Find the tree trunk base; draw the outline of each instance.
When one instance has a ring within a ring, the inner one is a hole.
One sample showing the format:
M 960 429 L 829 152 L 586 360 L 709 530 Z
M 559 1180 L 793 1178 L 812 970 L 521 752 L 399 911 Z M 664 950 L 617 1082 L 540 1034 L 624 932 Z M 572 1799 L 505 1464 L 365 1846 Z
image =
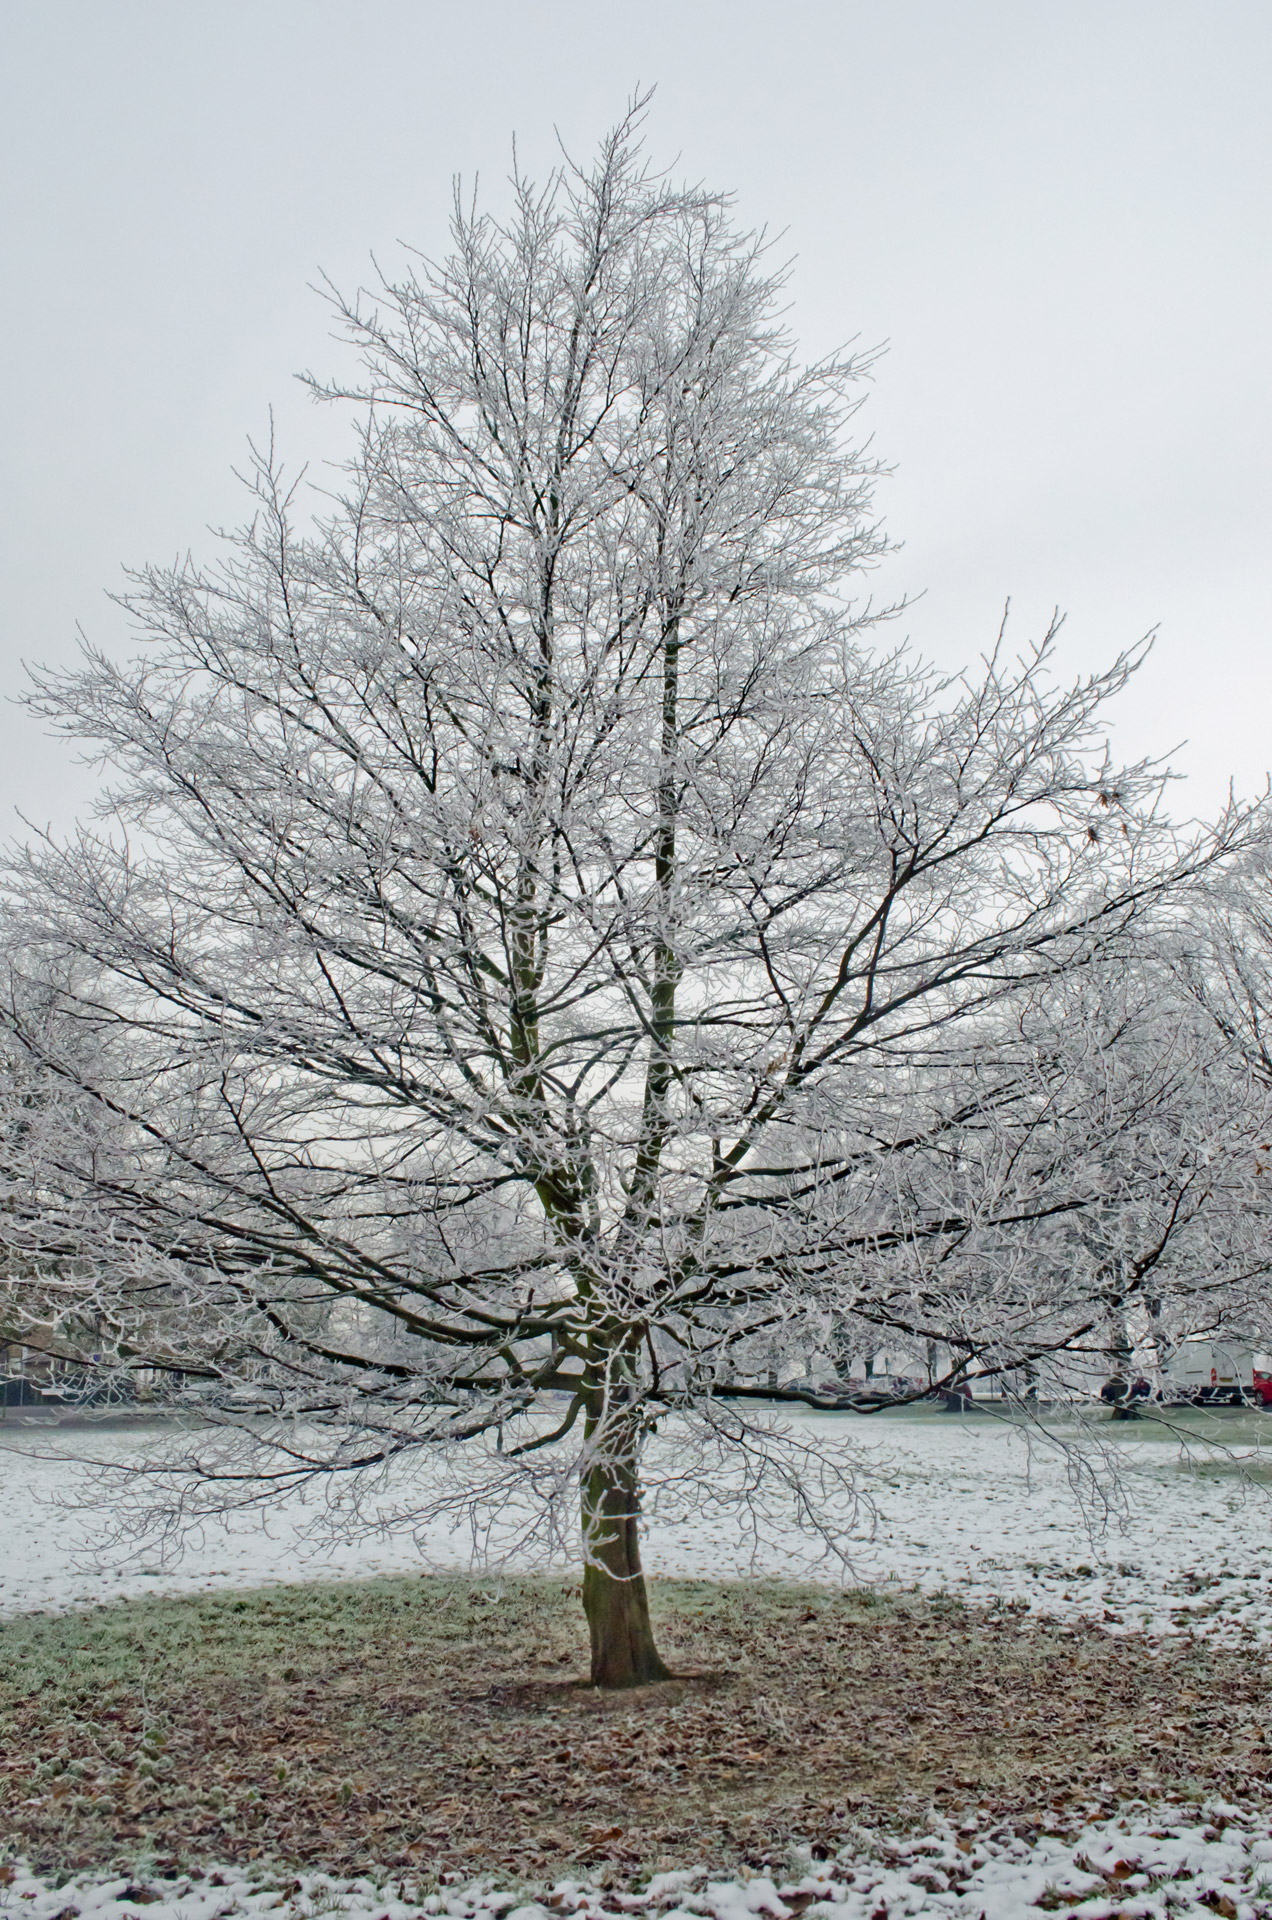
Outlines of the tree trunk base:
M 632 1688 L 672 1678 L 655 1645 L 639 1551 L 639 1497 L 635 1443 L 593 1466 L 585 1478 L 582 1503 L 585 1556 L 583 1603 L 590 1631 L 592 1685 L 608 1689 Z
M 591 1679 L 593 1686 L 610 1689 L 632 1688 L 673 1678 L 656 1648 L 649 1616 L 647 1591 L 641 1572 L 617 1580 L 602 1566 L 588 1565 L 583 1575 L 583 1603 L 589 1626 L 591 1645 Z

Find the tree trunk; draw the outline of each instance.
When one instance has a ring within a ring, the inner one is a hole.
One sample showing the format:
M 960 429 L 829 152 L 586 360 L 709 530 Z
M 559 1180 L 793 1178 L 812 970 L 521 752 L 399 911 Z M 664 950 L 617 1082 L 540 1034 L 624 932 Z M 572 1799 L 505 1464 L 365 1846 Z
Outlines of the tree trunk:
M 582 1522 L 586 1561 L 583 1579 L 583 1602 L 590 1632 L 592 1685 L 606 1688 L 625 1688 L 665 1680 L 672 1677 L 657 1651 L 650 1622 L 647 1592 L 641 1568 L 638 1535 L 639 1497 L 634 1444 L 629 1455 L 625 1449 L 616 1459 L 610 1452 L 585 1474 L 582 1492 Z

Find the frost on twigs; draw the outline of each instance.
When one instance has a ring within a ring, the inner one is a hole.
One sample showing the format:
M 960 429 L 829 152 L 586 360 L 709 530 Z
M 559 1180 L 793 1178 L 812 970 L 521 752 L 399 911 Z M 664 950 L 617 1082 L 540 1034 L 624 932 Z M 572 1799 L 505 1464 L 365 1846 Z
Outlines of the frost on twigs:
M 1160 770 L 1112 765 L 1100 716 L 1139 656 L 1069 687 L 1053 679 L 1055 629 L 1015 658 L 1002 634 L 976 672 L 942 684 L 904 651 L 873 652 L 862 580 L 884 549 L 869 498 L 878 463 L 850 437 L 868 355 L 802 365 L 778 318 L 782 279 L 716 194 L 674 187 L 642 160 L 635 113 L 604 142 L 594 166 L 515 186 L 507 220 L 457 207 L 450 253 L 337 308 L 361 372 L 327 389 L 357 420 L 342 489 L 311 524 L 268 453 L 250 471 L 251 518 L 210 563 L 140 572 L 128 599 L 145 651 L 37 678 L 34 709 L 103 759 L 112 779 L 96 825 L 15 853 L 6 885 L 3 1332 L 97 1384 L 183 1404 L 201 1423 L 140 1481 L 176 1520 L 323 1479 L 328 1513 L 358 1524 L 356 1482 L 426 1448 L 462 1524 L 556 1551 L 579 1504 L 591 1597 L 629 1649 L 601 1678 L 656 1672 L 639 1568 L 639 1500 L 687 1483 L 654 1426 L 689 1434 L 750 1526 L 776 1488 L 839 1551 L 844 1478 L 740 1408 L 846 1398 L 886 1347 L 905 1396 L 983 1376 L 1026 1399 L 1088 1382 L 1112 1352 L 1153 1351 L 1215 1312 L 1257 1317 L 1265 1216 L 1253 1156 L 1267 1093 L 1171 963 L 1191 893 L 1252 836 L 1241 810 L 1184 835 L 1164 818 Z
M 261 1417 L 197 1422 L 146 1433 L 140 1443 L 112 1448 L 112 1457 L 78 1461 L 82 1471 L 55 1496 L 59 1510 L 87 1521 L 96 1555 L 123 1568 L 139 1557 L 155 1568 L 175 1563 L 187 1547 L 226 1526 L 265 1524 L 285 1512 L 289 1552 L 315 1556 L 336 1543 L 414 1536 L 421 1566 L 545 1569 L 576 1561 L 578 1488 L 585 1465 L 578 1442 L 517 1455 L 486 1434 L 463 1446 L 411 1446 L 372 1466 L 356 1464 L 367 1435 L 358 1427 L 344 1437 L 355 1464 L 342 1473 L 332 1437 L 293 1423 Z M 742 1413 L 728 1404 L 710 1403 L 699 1414 L 683 1413 L 647 1443 L 645 1516 L 653 1527 L 723 1532 L 730 1542 L 731 1566 L 764 1564 L 796 1534 L 844 1579 L 853 1575 L 852 1542 L 871 1537 L 874 1508 L 857 1444 L 809 1436 L 772 1415 Z M 550 1426 L 550 1413 L 521 1423 L 531 1435 Z M 69 1458 L 77 1457 L 75 1440 L 67 1436 Z

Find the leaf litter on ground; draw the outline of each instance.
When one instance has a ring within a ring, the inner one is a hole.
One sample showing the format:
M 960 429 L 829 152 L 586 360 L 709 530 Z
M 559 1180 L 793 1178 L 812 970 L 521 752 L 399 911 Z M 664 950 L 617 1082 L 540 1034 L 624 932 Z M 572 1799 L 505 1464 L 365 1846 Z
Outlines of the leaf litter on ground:
M 1260 1821 L 1271 1804 L 1266 1652 L 1194 1637 L 1113 1636 L 1090 1622 L 1035 1622 L 1010 1609 L 976 1610 L 941 1597 L 754 1583 L 652 1582 L 658 1634 L 679 1679 L 635 1694 L 601 1694 L 586 1684 L 586 1641 L 576 1586 L 564 1580 L 423 1578 L 269 1589 L 246 1595 L 134 1601 L 61 1616 L 19 1616 L 0 1623 L 0 1796 L 7 1845 L 37 1874 L 133 1869 L 143 1859 L 184 1872 L 279 1861 L 302 1873 L 409 1875 L 424 1889 L 494 1873 L 507 1885 L 536 1884 L 565 1872 L 635 1879 L 696 1864 L 710 1875 L 778 1874 L 791 1859 L 831 1862 L 854 1830 L 902 1832 L 972 1811 L 975 1831 L 1001 1829 L 1031 1847 L 1049 1832 L 1061 1843 L 1134 1803 L 1197 1807 L 1216 1794 Z
M 1007 1823 L 935 1818 L 908 1835 L 858 1828 L 824 1864 L 792 1852 L 783 1872 L 740 1871 L 721 1879 L 696 1866 L 626 1880 L 612 1872 L 534 1882 L 512 1877 L 449 1875 L 430 1892 L 419 1875 L 340 1877 L 248 1866 L 182 1872 L 170 1864 L 135 1879 L 92 1873 L 40 1878 L 19 1865 L 0 1870 L 0 1915 L 11 1920 L 134 1920 L 143 1905 L 149 1920 L 318 1920 L 420 1920 L 429 1915 L 461 1920 L 593 1920 L 621 1914 L 675 1920 L 879 1920 L 901 1915 L 968 1916 L 968 1920 L 1016 1920 L 1033 1913 L 1072 1916 L 1072 1920 L 1204 1920 L 1265 1920 L 1272 1912 L 1272 1835 L 1267 1819 L 1218 1800 L 1199 1810 L 1167 1805 L 1124 1810 L 1117 1818 L 1093 1822 L 1070 1834 L 1021 1832 Z

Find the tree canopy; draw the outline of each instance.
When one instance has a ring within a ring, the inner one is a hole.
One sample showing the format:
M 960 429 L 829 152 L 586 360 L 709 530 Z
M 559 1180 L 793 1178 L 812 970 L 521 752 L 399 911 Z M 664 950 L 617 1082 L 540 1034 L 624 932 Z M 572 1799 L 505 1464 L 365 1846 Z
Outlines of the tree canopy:
M 517 177 L 507 223 L 457 203 L 450 254 L 337 309 L 361 376 L 320 390 L 359 422 L 340 488 L 313 519 L 269 451 L 252 466 L 253 515 L 212 564 L 145 570 L 128 597 L 145 651 L 39 677 L 34 708 L 102 755 L 113 776 L 98 824 L 23 849 L 10 874 L 8 1237 L 51 1344 L 87 1324 L 111 1362 L 248 1385 L 273 1415 L 234 1416 L 260 1488 L 427 1450 L 475 1460 L 476 1485 L 529 1487 L 555 1528 L 561 1498 L 580 1498 L 595 1679 L 609 1685 L 658 1677 L 636 1542 L 643 1443 L 661 1416 L 800 1476 L 746 1404 L 780 1401 L 763 1355 L 812 1352 L 845 1326 L 942 1349 L 942 1376 L 1034 1366 L 1099 1342 L 1156 1277 L 1251 1269 L 1230 1147 L 1249 1119 L 1241 1070 L 1215 1056 L 1204 1020 L 1167 1022 L 1143 960 L 1183 888 L 1242 839 L 1242 817 L 1182 838 L 1162 816 L 1159 772 L 1110 764 L 1101 713 L 1139 656 L 1068 688 L 1052 681 L 1054 630 L 1017 660 L 1001 637 L 977 674 L 948 682 L 871 642 L 876 617 L 860 589 L 885 546 L 870 506 L 876 464 L 850 432 L 869 355 L 801 364 L 778 316 L 782 280 L 718 194 L 674 187 L 647 167 L 630 117 L 585 170 L 566 166 L 541 189 Z

